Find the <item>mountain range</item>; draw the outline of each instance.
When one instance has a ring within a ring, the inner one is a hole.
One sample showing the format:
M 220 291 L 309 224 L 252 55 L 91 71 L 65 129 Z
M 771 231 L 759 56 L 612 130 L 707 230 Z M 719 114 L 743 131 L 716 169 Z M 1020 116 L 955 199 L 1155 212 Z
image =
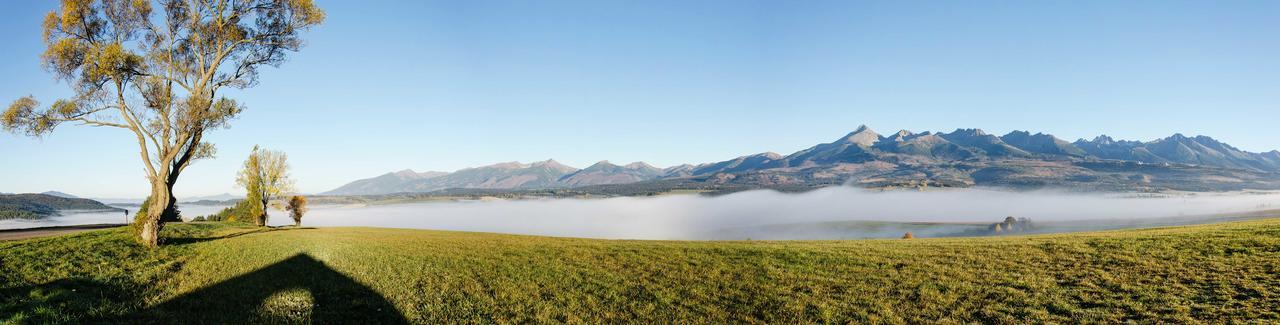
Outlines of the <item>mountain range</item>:
M 514 162 L 465 169 L 450 173 L 406 170 L 352 182 L 322 195 L 371 195 L 397 193 L 423 193 L 449 189 L 549 189 L 607 185 L 652 183 L 717 186 L 730 184 L 739 188 L 812 187 L 846 184 L 868 187 L 913 187 L 936 186 L 950 187 L 993 186 L 1024 188 L 1060 187 L 1090 190 L 1147 191 L 1174 190 L 1220 190 L 1280 188 L 1280 150 L 1263 153 L 1247 152 L 1205 136 L 1190 137 L 1179 134 L 1148 142 L 1116 140 L 1104 135 L 1088 140 L 1067 141 L 1049 134 L 1015 131 L 999 137 L 977 129 L 958 129 L 949 133 L 916 133 L 904 130 L 883 136 L 864 125 L 844 136 L 785 156 L 770 152 L 748 155 L 718 162 L 658 168 L 641 161 L 620 166 L 604 160 L 581 170 L 550 160 L 526 164 Z

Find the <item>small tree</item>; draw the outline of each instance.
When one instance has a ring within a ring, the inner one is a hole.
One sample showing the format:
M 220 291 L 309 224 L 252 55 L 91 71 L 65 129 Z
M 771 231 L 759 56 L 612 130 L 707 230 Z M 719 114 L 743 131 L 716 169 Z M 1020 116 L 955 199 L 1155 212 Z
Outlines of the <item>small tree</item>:
M 307 201 L 305 197 L 296 195 L 290 198 L 286 208 L 290 213 L 290 215 L 295 222 L 295 227 L 300 226 L 303 215 L 307 212 Z
M 237 177 L 237 185 L 244 188 L 248 191 L 248 198 L 256 198 L 261 208 L 260 213 L 253 221 L 257 226 L 265 226 L 268 215 L 267 211 L 268 205 L 272 199 L 293 191 L 293 181 L 289 178 L 287 156 L 283 152 L 260 149 L 256 145 L 244 165 Z
M 324 13 L 310 0 L 249 0 L 227 1 L 197 0 L 61 0 L 58 9 L 46 14 L 43 24 L 44 53 L 40 57 L 45 68 L 70 87 L 72 94 L 43 107 L 33 96 L 18 98 L 0 116 L 0 125 L 7 132 L 36 136 L 46 135 L 65 123 L 120 129 L 132 134 L 151 190 L 148 203 L 137 221 L 139 241 L 152 248 L 159 244 L 159 232 L 165 222 L 179 221 L 172 190 L 182 172 L 195 161 L 215 156 L 214 145 L 202 136 L 208 131 L 224 127 L 245 108 L 243 104 L 225 96 L 227 89 L 247 89 L 257 84 L 260 67 L 282 65 L 288 53 L 302 48 L 300 33 L 324 21 Z

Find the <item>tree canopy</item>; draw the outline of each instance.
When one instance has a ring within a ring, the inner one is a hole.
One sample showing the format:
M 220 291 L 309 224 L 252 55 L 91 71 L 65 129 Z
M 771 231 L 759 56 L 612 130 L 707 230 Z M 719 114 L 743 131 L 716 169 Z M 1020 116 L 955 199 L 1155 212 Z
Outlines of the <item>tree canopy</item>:
M 237 185 L 248 190 L 248 198 L 258 198 L 262 207 L 261 214 L 255 223 L 259 225 L 265 225 L 267 215 L 266 210 L 268 203 L 273 199 L 293 191 L 293 181 L 289 175 L 289 167 L 286 154 L 279 151 L 261 149 L 256 146 L 245 161 L 242 170 L 238 173 L 236 181 Z

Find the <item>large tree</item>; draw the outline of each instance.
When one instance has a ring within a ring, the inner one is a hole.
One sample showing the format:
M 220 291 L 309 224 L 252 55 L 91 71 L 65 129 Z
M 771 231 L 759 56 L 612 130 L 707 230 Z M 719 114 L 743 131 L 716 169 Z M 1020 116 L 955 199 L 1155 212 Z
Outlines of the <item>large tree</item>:
M 247 198 L 257 198 L 261 207 L 260 214 L 252 219 L 257 226 L 265 226 L 267 217 L 267 208 L 271 200 L 293 191 L 293 180 L 289 177 L 287 155 L 280 151 L 264 150 L 255 146 L 236 179 L 237 184 L 247 190 Z
M 44 20 L 43 37 L 47 47 L 41 57 L 45 68 L 72 88 L 75 94 L 43 107 L 31 96 L 18 99 L 5 111 L 0 122 L 6 131 L 34 136 L 45 135 L 64 123 L 124 129 L 134 134 L 151 191 L 147 214 L 139 216 L 139 240 L 148 246 L 156 246 L 164 222 L 178 219 L 172 190 L 180 175 L 193 161 L 214 156 L 215 148 L 202 137 L 207 130 L 226 127 L 229 121 L 244 109 L 243 105 L 223 95 L 225 89 L 243 89 L 256 85 L 259 67 L 278 66 L 285 61 L 286 53 L 299 50 L 302 45 L 299 33 L 324 21 L 324 13 L 310 0 L 159 0 L 62 0 L 60 8 L 49 13 Z

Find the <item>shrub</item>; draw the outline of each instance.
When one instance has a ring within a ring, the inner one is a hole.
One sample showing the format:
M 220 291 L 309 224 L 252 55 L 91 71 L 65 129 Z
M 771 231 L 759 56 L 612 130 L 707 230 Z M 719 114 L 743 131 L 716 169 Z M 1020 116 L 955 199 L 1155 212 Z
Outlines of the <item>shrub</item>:
M 290 213 L 291 218 L 295 221 L 295 226 L 300 226 L 301 220 L 303 216 L 307 210 L 306 206 L 307 202 L 306 198 L 302 196 L 292 196 L 289 200 L 286 208 Z

